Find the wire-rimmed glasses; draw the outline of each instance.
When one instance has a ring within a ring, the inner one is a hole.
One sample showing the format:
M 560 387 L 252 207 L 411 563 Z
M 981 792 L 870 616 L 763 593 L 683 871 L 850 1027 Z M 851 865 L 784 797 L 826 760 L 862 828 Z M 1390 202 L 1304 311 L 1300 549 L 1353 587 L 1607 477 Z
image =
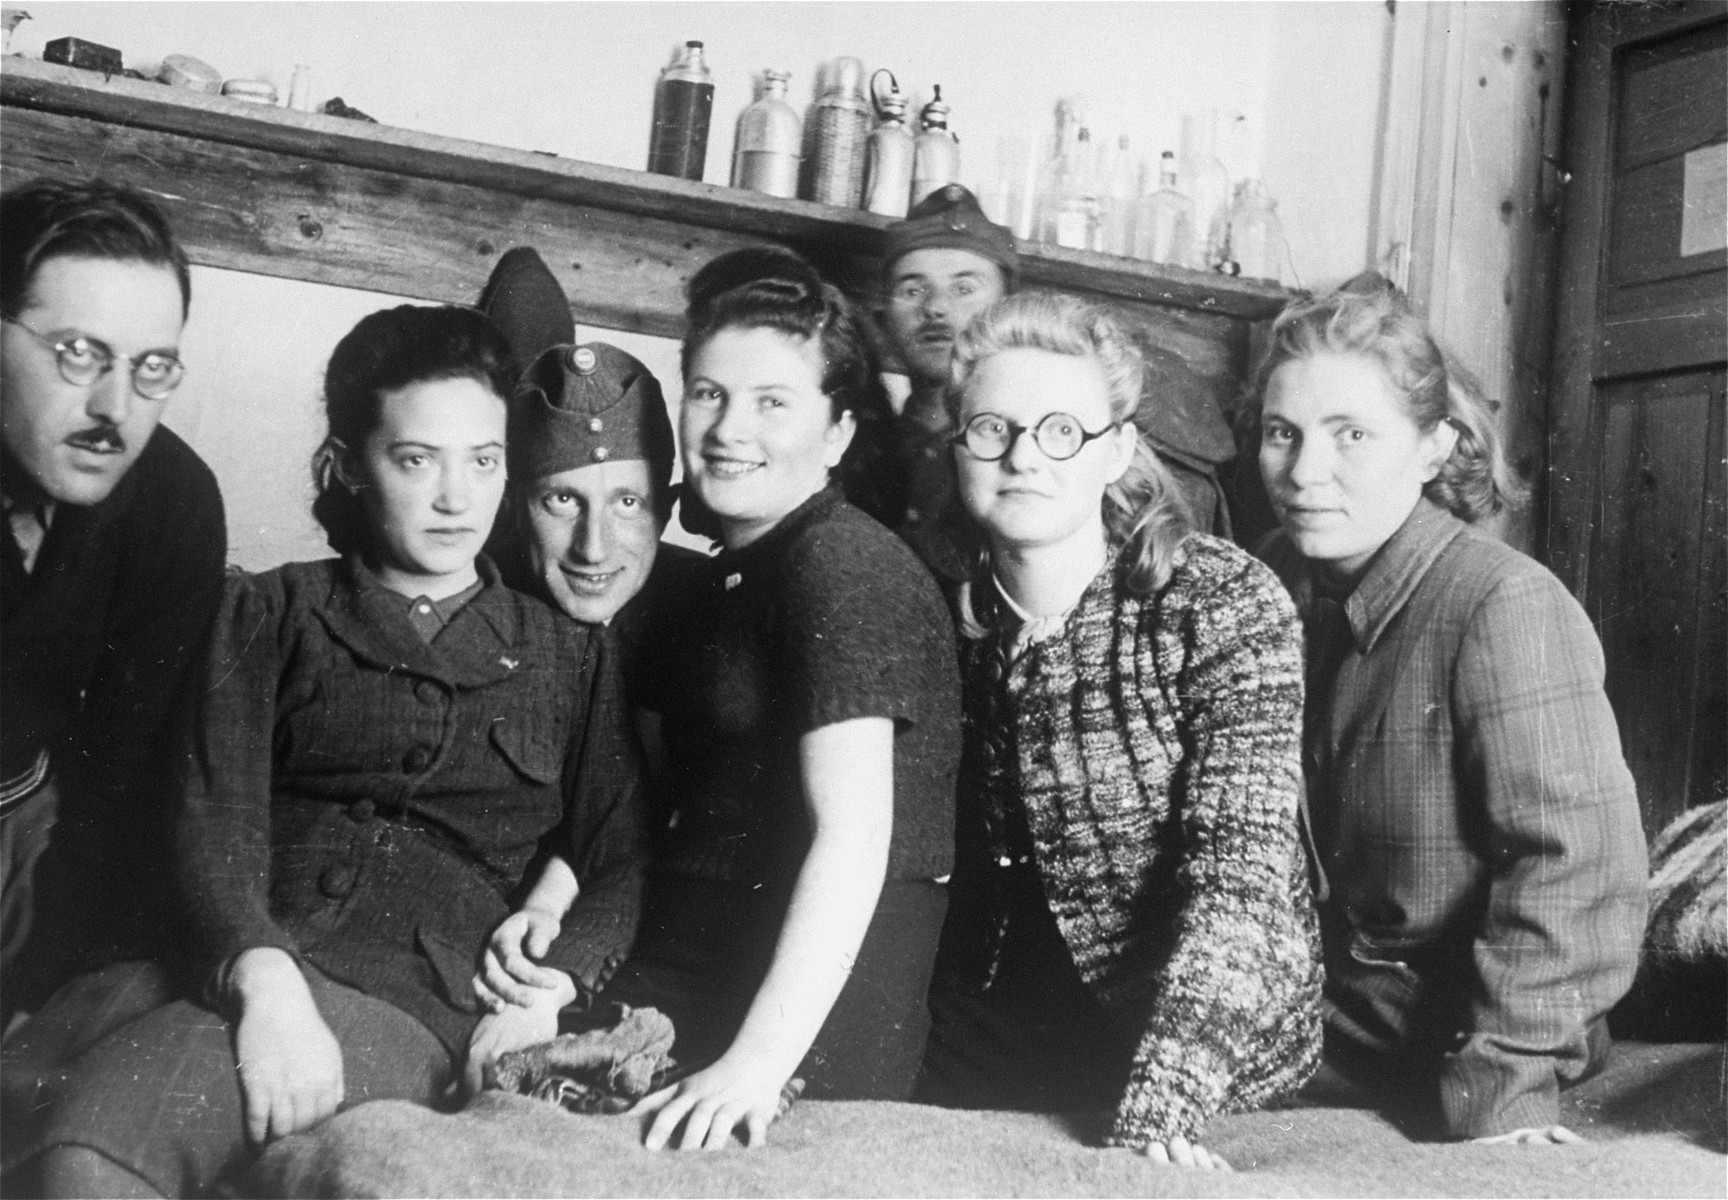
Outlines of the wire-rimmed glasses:
M 131 386 L 140 396 L 152 400 L 165 400 L 184 379 L 185 365 L 174 355 L 161 351 L 149 351 L 136 356 L 120 356 L 99 340 L 80 335 L 65 339 L 58 339 L 44 335 L 15 318 L 3 317 L 0 321 L 16 326 L 54 352 L 59 372 L 66 383 L 82 387 L 90 386 L 113 369 L 117 362 L 124 361 L 128 364 Z

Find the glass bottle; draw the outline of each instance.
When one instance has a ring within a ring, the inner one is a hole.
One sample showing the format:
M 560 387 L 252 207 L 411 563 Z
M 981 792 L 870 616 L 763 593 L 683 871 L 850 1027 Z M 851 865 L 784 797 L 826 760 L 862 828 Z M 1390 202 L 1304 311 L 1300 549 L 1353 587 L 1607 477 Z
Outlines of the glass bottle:
M 1140 192 L 1140 165 L 1131 153 L 1128 135 L 1120 135 L 1107 175 L 1098 248 L 1104 253 L 1126 257 L 1133 253 L 1136 202 Z
M 1056 106 L 1056 129 L 1053 142 L 1046 143 L 1048 150 L 1038 170 L 1032 203 L 1034 240 L 1055 245 L 1055 217 L 1061 177 L 1065 164 L 1072 160 L 1083 118 L 1084 98 L 1076 96 L 1060 99 Z
M 1095 164 L 1090 131 L 1084 124 L 1083 101 L 1076 96 L 1058 104 L 1058 130 L 1055 153 L 1047 166 L 1040 187 L 1039 241 L 1079 249 L 1093 249 L 1098 244 L 1099 206 L 1095 178 Z
M 1229 206 L 1231 198 L 1228 172 L 1216 154 L 1216 109 L 1207 109 L 1182 116 L 1182 148 L 1178 169 L 1183 188 L 1195 205 L 1195 236 L 1189 266 L 1199 269 L 1214 269 L 1223 262 L 1223 247 L 1228 231 Z
M 1194 225 L 1194 203 L 1177 185 L 1177 173 L 1174 153 L 1167 150 L 1161 153 L 1156 189 L 1142 196 L 1136 207 L 1134 257 L 1145 261 L 1170 265 L 1189 266 L 1193 261 Z
M 1274 201 L 1260 179 L 1251 177 L 1238 185 L 1230 213 L 1228 240 L 1229 254 L 1240 276 L 1282 283 L 1288 251 Z

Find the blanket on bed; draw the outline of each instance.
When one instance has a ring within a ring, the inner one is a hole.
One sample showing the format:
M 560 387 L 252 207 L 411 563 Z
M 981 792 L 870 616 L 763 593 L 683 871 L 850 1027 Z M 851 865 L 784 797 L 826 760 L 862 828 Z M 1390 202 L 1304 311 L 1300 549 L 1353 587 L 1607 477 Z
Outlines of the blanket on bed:
M 769 1145 L 753 1151 L 651 1153 L 641 1149 L 639 1121 L 628 1116 L 579 1116 L 526 1097 L 487 1092 L 458 1114 L 441 1114 L 396 1101 L 359 1105 L 314 1131 L 281 1141 L 261 1158 L 246 1185 L 260 1196 L 1013 1196 L 1723 1196 L 1725 1178 L 1724 1057 L 1722 1045 L 1622 1045 L 1601 1075 L 1564 1095 L 1564 1119 L 1591 1143 L 1571 1148 L 1415 1143 L 1387 1116 L 1363 1109 L 1305 1107 L 1215 1119 L 1206 1142 L 1238 1169 L 1222 1176 L 1158 1166 L 1125 1150 L 1098 1148 L 1106 1119 L 949 1110 L 880 1102 L 801 1102 L 770 1131 Z

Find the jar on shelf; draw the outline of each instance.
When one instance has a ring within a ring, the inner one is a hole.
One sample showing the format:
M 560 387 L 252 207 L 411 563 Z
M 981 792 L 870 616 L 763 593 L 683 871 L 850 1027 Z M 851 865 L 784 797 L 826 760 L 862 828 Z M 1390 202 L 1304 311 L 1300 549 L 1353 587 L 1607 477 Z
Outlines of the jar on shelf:
M 1228 253 L 1237 273 L 1242 277 L 1283 283 L 1288 250 L 1274 201 L 1260 179 L 1251 177 L 1238 185 L 1230 212 L 1228 232 Z

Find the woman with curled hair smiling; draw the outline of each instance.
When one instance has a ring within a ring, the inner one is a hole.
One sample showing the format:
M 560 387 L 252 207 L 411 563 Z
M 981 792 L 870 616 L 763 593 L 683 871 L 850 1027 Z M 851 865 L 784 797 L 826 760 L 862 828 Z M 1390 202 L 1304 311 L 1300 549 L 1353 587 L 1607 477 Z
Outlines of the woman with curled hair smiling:
M 1299 629 L 1290 602 L 1270 573 L 1234 545 L 1187 530 L 1167 479 L 1133 426 L 1145 370 L 1131 339 L 1108 311 L 1067 296 L 1025 292 L 988 308 L 958 338 L 950 390 L 959 496 L 988 546 L 973 578 L 959 590 L 965 745 L 951 904 L 932 995 L 933 1026 L 919 1098 L 955 1106 L 1055 1110 L 1113 1107 L 1110 1142 L 1188 1167 L 1228 1169 L 1199 1143 L 1209 1117 L 1256 1106 L 1299 1087 L 1319 1059 L 1317 927 L 1297 824 L 1301 690 Z
M 1643 924 L 1645 851 L 1636 799 L 1605 694 L 1600 644 L 1583 610 L 1551 572 L 1477 528 L 1484 519 L 1519 500 L 1486 399 L 1390 285 L 1375 275 L 1288 310 L 1277 320 L 1256 387 L 1262 475 L 1281 526 L 1260 550 L 1294 595 L 1307 630 L 1306 768 L 1322 887 L 1328 1063 L 1351 1082 L 1416 1098 L 1449 1136 L 1525 1142 L 1580 1141 L 1559 1122 L 1558 1090 L 1598 1069 L 1609 1044 L 1603 1017 L 1632 981 Z
M 845 498 L 860 448 L 887 403 L 861 312 L 798 255 L 772 247 L 733 251 L 706 264 L 691 281 L 679 422 L 685 526 L 718 536 L 719 548 L 660 608 L 644 663 L 644 706 L 659 716 L 672 811 L 660 830 L 641 938 L 602 998 L 662 1010 L 678 1030 L 673 1055 L 694 1072 L 641 1101 L 647 1147 L 708 1148 L 761 1143 L 794 1077 L 815 1097 L 905 1100 L 917 1075 L 927 1023 L 925 995 L 947 899 L 937 879 L 951 868 L 954 778 L 959 756 L 959 720 L 951 626 L 937 587 L 908 547 Z

